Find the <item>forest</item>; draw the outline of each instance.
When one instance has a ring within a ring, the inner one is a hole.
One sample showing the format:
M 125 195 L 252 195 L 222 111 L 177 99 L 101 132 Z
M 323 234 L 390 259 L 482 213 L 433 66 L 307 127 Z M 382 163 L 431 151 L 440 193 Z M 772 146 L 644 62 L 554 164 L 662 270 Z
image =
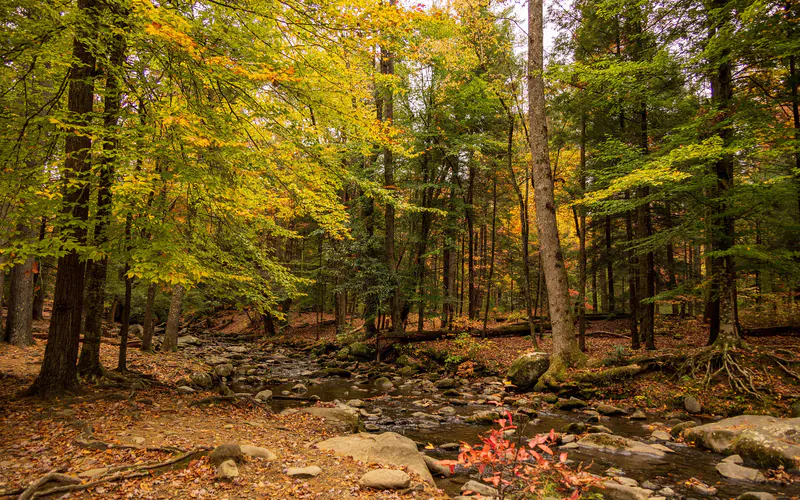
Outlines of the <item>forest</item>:
M 800 483 L 800 3 L 792 0 L 450 0 L 415 4 L 390 0 L 3 0 L 0 17 L 0 497 L 163 498 L 638 498 L 799 498 Z

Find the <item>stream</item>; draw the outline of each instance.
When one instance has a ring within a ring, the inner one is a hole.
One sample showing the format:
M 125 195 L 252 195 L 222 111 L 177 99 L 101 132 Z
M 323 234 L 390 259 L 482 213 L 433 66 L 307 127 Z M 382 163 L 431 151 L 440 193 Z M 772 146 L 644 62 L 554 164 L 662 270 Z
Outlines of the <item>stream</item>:
M 459 450 L 452 443 L 479 443 L 479 436 L 492 427 L 490 423 L 471 423 L 466 420 L 481 411 L 519 410 L 507 404 L 499 407 L 485 401 L 500 392 L 505 403 L 526 395 L 505 393 L 502 381 L 493 376 L 471 382 L 451 380 L 453 387 L 438 389 L 426 374 L 403 378 L 395 373 L 399 367 L 392 365 L 337 361 L 333 354 L 316 356 L 304 351 L 267 345 L 264 350 L 256 350 L 251 342 L 208 332 L 190 343 L 184 343 L 181 348 L 212 364 L 223 356 L 235 368 L 227 382 L 233 392 L 255 394 L 268 388 L 276 396 L 268 403 L 274 412 L 311 405 L 318 401 L 348 403 L 359 408 L 368 432 L 394 432 L 407 436 L 422 445 L 432 444 L 435 448 L 424 450 L 435 458 L 455 458 Z M 680 443 L 662 442 L 673 451 L 661 459 L 587 451 L 577 448 L 568 450 L 569 459 L 575 463 L 591 464 L 588 470 L 599 475 L 623 475 L 643 483 L 648 481 L 660 489 L 669 486 L 681 498 L 703 498 L 685 483 L 692 477 L 717 488 L 718 498 L 733 498 L 747 491 L 771 492 L 779 498 L 797 497 L 800 493 L 800 484 L 784 484 L 773 482 L 758 484 L 728 480 L 714 469 L 724 456 Z M 588 421 L 588 415 L 580 410 L 563 411 L 542 403 L 518 432 L 526 436 L 557 431 L 572 423 Z M 617 435 L 648 442 L 654 428 L 665 425 L 667 419 L 650 414 L 646 420 L 633 420 L 626 417 L 600 417 L 599 423 Z M 436 478 L 437 485 L 455 497 L 468 476 L 455 476 L 449 479 Z M 326 376 L 320 371 L 327 368 L 347 369 L 353 377 Z M 387 377 L 393 384 L 379 387 L 374 382 L 380 377 Z

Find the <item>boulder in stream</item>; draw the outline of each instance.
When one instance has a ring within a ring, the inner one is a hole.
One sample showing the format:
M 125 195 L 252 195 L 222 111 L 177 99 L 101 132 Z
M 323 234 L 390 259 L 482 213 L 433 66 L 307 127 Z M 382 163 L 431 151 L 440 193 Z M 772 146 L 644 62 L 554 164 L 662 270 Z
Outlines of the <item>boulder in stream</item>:
M 508 380 L 520 390 L 524 390 L 532 387 L 537 383 L 539 379 L 549 368 L 550 360 L 549 354 L 544 352 L 532 352 L 523 355 L 514 360 L 509 369 L 507 376 Z
M 301 413 L 307 413 L 325 419 L 328 423 L 345 428 L 347 431 L 354 432 L 360 430 L 362 424 L 358 410 L 346 405 L 340 405 L 332 408 L 324 407 L 310 407 L 297 410 Z
M 602 452 L 625 455 L 636 455 L 647 456 L 655 458 L 664 458 L 665 452 L 650 445 L 631 439 L 606 433 L 597 433 L 588 435 L 577 442 L 578 446 L 583 449 L 594 450 Z
M 391 490 L 409 488 L 411 481 L 410 475 L 400 470 L 384 469 L 376 469 L 370 471 L 363 475 L 359 481 L 360 486 L 368 487 L 379 490 Z
M 800 467 L 800 418 L 785 419 L 762 415 L 742 415 L 683 430 L 683 435 L 685 440 L 722 454 L 738 454 L 761 465 L 770 467 L 782 465 L 793 468 Z
M 357 460 L 368 462 L 374 462 L 387 465 L 404 466 L 418 475 L 429 484 L 433 485 L 433 479 L 424 460 L 421 456 L 414 441 L 404 436 L 390 432 L 379 434 L 372 434 L 362 433 L 332 438 L 317 444 L 317 448 L 330 451 L 340 455 L 350 456 Z

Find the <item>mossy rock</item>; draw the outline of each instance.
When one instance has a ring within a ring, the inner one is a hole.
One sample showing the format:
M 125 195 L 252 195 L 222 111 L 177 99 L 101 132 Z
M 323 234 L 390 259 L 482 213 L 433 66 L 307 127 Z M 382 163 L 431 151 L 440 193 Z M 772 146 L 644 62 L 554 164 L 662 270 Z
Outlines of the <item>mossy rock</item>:
M 515 359 L 511 365 L 507 374 L 507 378 L 520 390 L 525 390 L 534 386 L 542 375 L 547 371 L 550 365 L 550 357 L 548 353 L 540 352 L 534 352 L 532 353 L 527 353 Z
M 367 361 L 375 360 L 375 350 L 374 346 L 365 344 L 360 342 L 354 342 L 348 346 L 349 348 L 349 356 L 358 360 Z

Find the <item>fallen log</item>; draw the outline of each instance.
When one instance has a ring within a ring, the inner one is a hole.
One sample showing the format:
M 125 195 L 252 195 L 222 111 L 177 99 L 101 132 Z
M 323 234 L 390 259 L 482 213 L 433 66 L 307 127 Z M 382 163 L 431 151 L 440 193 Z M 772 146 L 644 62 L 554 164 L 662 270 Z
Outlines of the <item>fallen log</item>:
M 420 332 L 403 334 L 381 335 L 381 341 L 393 341 L 401 343 L 419 342 L 439 340 L 445 338 L 455 336 L 463 332 L 456 330 L 428 330 Z M 512 336 L 521 336 L 530 334 L 529 323 L 523 322 L 489 329 L 485 332 L 479 329 L 472 329 L 468 332 L 472 337 L 481 338 L 494 338 Z M 546 331 L 551 329 L 551 325 L 547 323 L 540 326 Z
M 759 337 L 782 336 L 795 336 L 800 334 L 800 327 L 796 326 L 787 325 L 785 326 L 781 326 L 757 328 L 742 329 L 742 336 L 747 337 Z

